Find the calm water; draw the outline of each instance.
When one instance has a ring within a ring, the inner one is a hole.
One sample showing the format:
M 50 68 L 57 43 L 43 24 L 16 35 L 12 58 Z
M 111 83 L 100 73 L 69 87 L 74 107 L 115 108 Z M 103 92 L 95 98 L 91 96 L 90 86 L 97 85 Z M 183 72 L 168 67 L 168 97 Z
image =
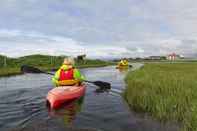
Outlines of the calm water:
M 116 131 L 174 131 L 178 129 L 176 126 L 168 124 L 162 124 L 152 120 L 145 116 L 136 114 L 132 112 L 128 109 L 127 105 L 122 98 L 118 93 L 125 89 L 124 81 L 124 77 L 127 71 L 120 71 L 115 69 L 115 67 L 104 67 L 100 68 L 93 68 L 85 69 L 81 70 L 89 80 L 101 80 L 112 83 L 113 92 L 96 93 L 95 90 L 98 87 L 88 84 L 87 89 L 85 97 L 79 100 L 69 104 L 56 111 L 50 111 L 46 106 L 45 98 L 48 91 L 53 88 L 50 80 L 51 76 L 46 75 L 42 74 L 28 74 L 22 75 L 6 78 L 0 78 L 0 131 L 52 131 L 81 130 Z M 139 67 L 139 64 L 135 64 L 133 70 Z

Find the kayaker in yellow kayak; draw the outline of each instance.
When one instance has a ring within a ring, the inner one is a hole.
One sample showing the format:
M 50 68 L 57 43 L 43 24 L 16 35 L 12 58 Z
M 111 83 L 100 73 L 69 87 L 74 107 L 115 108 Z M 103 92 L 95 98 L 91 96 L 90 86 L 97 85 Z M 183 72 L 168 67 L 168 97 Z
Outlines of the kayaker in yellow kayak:
M 79 70 L 74 67 L 74 63 L 75 63 L 73 58 L 69 57 L 67 58 L 65 58 L 63 64 L 58 71 L 57 71 L 52 79 L 52 81 L 56 87 L 59 86 L 64 86 L 79 85 L 84 79 L 85 81 L 85 77 L 81 74 Z
M 126 58 L 122 59 L 118 64 L 118 67 L 128 67 L 129 64 L 127 59 Z

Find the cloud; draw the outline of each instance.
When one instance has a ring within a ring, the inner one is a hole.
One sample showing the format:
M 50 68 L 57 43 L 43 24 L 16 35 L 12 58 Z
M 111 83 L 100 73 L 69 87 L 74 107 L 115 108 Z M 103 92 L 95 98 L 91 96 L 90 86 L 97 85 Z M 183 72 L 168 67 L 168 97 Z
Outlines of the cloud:
M 42 53 L 40 54 L 62 55 L 66 55 L 75 56 L 86 53 L 88 57 L 93 58 L 107 58 L 138 57 L 142 57 L 152 55 L 166 55 L 169 53 L 174 52 L 178 53 L 183 54 L 187 56 L 195 55 L 197 50 L 197 39 L 184 39 L 182 40 L 170 38 L 171 39 L 160 39 L 145 41 L 121 41 L 106 45 L 100 44 L 95 44 L 89 45 L 85 43 L 69 38 L 57 36 L 48 35 L 35 32 L 27 32 L 16 30 L 0 30 L 0 54 L 4 54 L 13 57 L 17 57 L 26 55 Z
M 49 36 L 42 34 L 34 32 L 29 32 L 15 31 L 17 30 L 11 31 L 5 30 L 1 30 L 0 33 L 0 40 L 1 38 L 0 47 L 0 52 L 1 54 L 5 54 L 13 57 L 26 55 L 31 54 L 43 53 L 47 54 L 58 55 L 70 55 L 83 53 L 86 50 L 78 42 L 69 38 L 67 38 L 56 36 Z
M 197 46 L 197 31 L 195 28 L 197 21 L 197 0 L 167 0 L 163 1 L 151 0 L 146 1 L 132 0 L 88 0 L 84 1 L 80 0 L 65 1 L 59 0 L 19 0 L 0 0 L 0 53 L 6 53 L 13 56 L 16 56 L 33 53 L 49 53 L 49 52 L 73 54 L 82 53 L 87 53 L 92 57 L 119 57 L 130 56 L 132 57 L 154 55 L 165 55 L 169 53 L 176 52 L 188 56 L 196 56 Z
M 123 57 L 126 55 L 132 54 L 132 52 L 124 47 L 116 46 L 117 47 L 110 46 L 112 45 L 102 46 L 96 45 L 90 46 L 72 39 L 63 37 L 55 36 L 50 36 L 34 32 L 26 32 L 15 30 L 11 31 L 7 30 L 0 30 L 0 40 L 1 38 L 0 47 L 0 54 L 4 54 L 9 56 L 12 57 L 17 57 L 26 55 L 42 53 L 41 54 L 59 55 L 63 55 L 76 56 L 82 54 L 86 54 L 90 58 L 106 58 L 119 57 Z

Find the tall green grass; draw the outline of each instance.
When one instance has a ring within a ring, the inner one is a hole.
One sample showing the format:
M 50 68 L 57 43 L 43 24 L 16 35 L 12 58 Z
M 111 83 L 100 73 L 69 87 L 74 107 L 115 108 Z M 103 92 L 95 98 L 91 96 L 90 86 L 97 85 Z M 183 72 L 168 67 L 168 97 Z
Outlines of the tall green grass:
M 123 95 L 132 109 L 139 112 L 147 112 L 151 114 L 155 118 L 163 122 L 168 121 L 172 121 L 180 123 L 183 125 L 183 130 L 190 131 L 197 131 L 197 63 L 167 63 L 169 64 L 164 63 L 156 64 L 147 64 L 142 68 L 133 72 L 129 72 L 126 78 L 127 87 Z

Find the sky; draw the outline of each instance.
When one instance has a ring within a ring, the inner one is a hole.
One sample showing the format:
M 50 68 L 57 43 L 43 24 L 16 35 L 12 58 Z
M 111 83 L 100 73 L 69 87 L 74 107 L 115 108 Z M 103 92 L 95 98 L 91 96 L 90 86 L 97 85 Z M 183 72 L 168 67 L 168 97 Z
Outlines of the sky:
M 188 57 L 197 57 L 197 1 L 195 0 L 0 0 L 0 54 L 6 55 L 12 57 L 16 57 L 33 54 L 67 55 L 74 56 L 85 54 L 91 58 L 110 58 L 133 57 L 144 57 L 154 55 L 166 55 L 173 52 Z

